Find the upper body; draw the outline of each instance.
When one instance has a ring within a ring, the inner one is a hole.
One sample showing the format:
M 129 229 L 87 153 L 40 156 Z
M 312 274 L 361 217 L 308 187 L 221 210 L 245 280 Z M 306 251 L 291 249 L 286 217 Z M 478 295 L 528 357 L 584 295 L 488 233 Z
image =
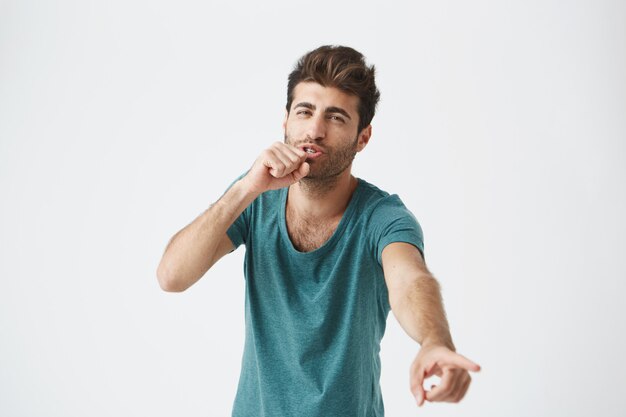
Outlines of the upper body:
M 300 251 L 289 234 L 287 220 L 288 188 L 264 192 L 240 215 L 227 232 L 235 248 L 245 243 L 246 306 L 245 311 L 246 337 L 239 385 L 232 416 L 384 416 L 384 411 L 380 385 L 380 341 L 383 336 L 390 307 L 382 266 L 382 252 L 392 242 L 405 242 L 423 252 L 422 230 L 416 220 L 406 208 L 397 195 L 390 195 L 360 178 L 346 209 L 333 233 L 320 247 L 307 251 Z
M 169 243 L 157 272 L 161 286 L 167 291 L 182 291 L 194 283 L 218 260 L 245 240 L 237 224 L 256 208 L 274 204 L 274 213 L 262 213 L 261 218 L 279 216 L 275 234 L 283 225 L 283 244 L 290 245 L 294 259 L 303 259 L 329 247 L 343 224 L 353 197 L 359 193 L 360 183 L 351 173 L 353 158 L 366 147 L 372 135 L 371 121 L 379 95 L 374 82 L 374 69 L 365 65 L 362 55 L 348 47 L 321 47 L 303 57 L 289 77 L 288 98 L 284 122 L 284 142 L 277 142 L 261 153 L 248 172 L 240 179 L 213 205 L 193 222 L 175 235 Z M 366 259 L 378 273 L 371 274 L 370 296 L 383 301 L 376 320 L 368 321 L 377 330 L 368 335 L 368 342 L 376 353 L 386 301 L 402 327 L 421 347 L 410 367 L 410 388 L 419 406 L 428 401 L 458 402 L 464 395 L 470 383 L 469 371 L 479 371 L 479 366 L 455 352 L 444 311 L 438 284 L 426 267 L 419 243 L 399 240 L 386 244 L 375 257 L 362 246 L 353 252 Z M 349 282 L 339 280 L 331 293 L 323 293 L 316 320 L 335 322 L 332 309 L 323 309 L 338 292 L 350 290 Z M 262 300 L 246 306 L 251 325 L 246 331 L 255 331 L 254 321 L 265 314 L 252 309 L 271 302 L 272 293 L 259 284 L 255 289 L 263 289 Z M 293 261 L 277 252 L 258 262 L 279 263 L 287 271 Z M 430 390 L 423 389 L 423 380 L 433 375 L 441 376 L 441 383 Z M 292 280 L 298 277 L 282 275 L 283 285 L 292 285 L 291 298 L 301 290 Z M 311 365 L 319 367 L 334 358 L 313 355 Z M 268 233 L 262 244 L 274 245 L 280 236 Z M 351 266 L 343 276 L 355 276 L 359 274 L 358 263 Z M 377 359 L 371 357 L 362 359 L 358 366 L 366 366 Z M 359 319 L 346 314 L 336 324 Z M 262 346 L 270 350 L 278 348 L 275 340 Z M 246 257 L 255 256 L 256 251 L 246 251 Z M 249 269 L 247 291 L 251 291 Z M 296 379 L 287 379 L 295 384 L 302 382 Z M 378 394 L 373 390 L 372 397 L 376 400 Z M 350 236 L 343 233 L 337 240 Z M 246 345 L 246 349 L 260 348 Z M 379 220 L 386 221 L 384 214 Z M 318 395 L 325 396 L 323 389 Z

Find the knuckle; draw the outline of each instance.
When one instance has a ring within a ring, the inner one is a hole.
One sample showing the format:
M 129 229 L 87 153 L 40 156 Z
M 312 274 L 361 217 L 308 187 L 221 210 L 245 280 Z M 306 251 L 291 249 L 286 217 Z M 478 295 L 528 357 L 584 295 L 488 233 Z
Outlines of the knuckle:
M 456 393 L 454 397 L 454 402 L 457 403 L 461 401 L 464 396 L 464 392 L 463 391 L 459 391 L 461 392 Z
M 462 391 L 457 394 L 454 402 L 458 402 L 457 403 L 463 399 L 464 396 L 465 398 L 465 392 Z
M 280 146 L 278 142 L 276 142 L 272 144 L 268 149 L 269 150 L 272 152 L 275 152 L 280 150 Z
M 274 164 L 274 168 L 278 171 L 284 171 L 286 167 L 285 168 L 285 164 L 280 161 L 276 161 Z

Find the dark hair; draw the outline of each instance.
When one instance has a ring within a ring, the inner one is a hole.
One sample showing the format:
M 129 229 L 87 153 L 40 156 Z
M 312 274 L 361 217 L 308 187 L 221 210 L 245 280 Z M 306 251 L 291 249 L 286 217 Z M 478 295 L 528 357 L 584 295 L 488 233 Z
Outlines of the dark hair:
M 333 87 L 359 98 L 358 112 L 359 116 L 358 133 L 364 128 L 370 124 L 374 116 L 380 94 L 375 84 L 375 69 L 373 65 L 367 66 L 364 56 L 359 52 L 349 47 L 326 45 L 309 52 L 300 58 L 288 78 L 287 101 L 286 108 L 289 113 L 293 98 L 293 93 L 296 85 L 301 82 L 314 81 L 325 87 Z

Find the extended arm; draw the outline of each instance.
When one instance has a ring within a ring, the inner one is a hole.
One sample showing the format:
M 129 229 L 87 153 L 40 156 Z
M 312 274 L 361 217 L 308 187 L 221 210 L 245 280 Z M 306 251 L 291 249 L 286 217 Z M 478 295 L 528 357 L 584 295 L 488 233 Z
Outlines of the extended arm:
M 391 308 L 398 321 L 407 334 L 420 344 L 421 348 L 411 367 L 410 380 L 411 390 L 416 398 L 418 405 L 422 405 L 425 400 L 457 402 L 463 398 L 471 380 L 467 371 L 480 371 L 479 365 L 456 353 L 449 330 L 438 283 L 428 270 L 420 253 L 416 247 L 407 243 L 397 242 L 388 245 L 382 252 L 383 269 L 388 289 Z M 442 377 L 440 385 L 429 391 L 424 391 L 422 384 L 424 379 L 436 374 Z
M 422 346 L 429 345 L 442 345 L 447 347 L 451 350 L 455 350 L 449 330 L 438 283 L 428 270 L 417 248 L 407 243 L 397 242 L 389 245 L 383 250 L 382 257 L 385 278 L 389 292 L 389 299 L 392 310 L 398 321 L 407 334 Z
M 157 278 L 162 289 L 166 291 L 178 292 L 186 290 L 197 281 L 223 256 L 233 250 L 233 245 L 226 233 L 228 229 L 248 205 L 263 192 L 288 186 L 308 174 L 309 167 L 305 160 L 307 155 L 301 150 L 277 141 L 272 146 L 261 153 L 245 177 L 236 182 L 218 201 L 192 222 L 173 236 L 167 246 L 157 270 Z

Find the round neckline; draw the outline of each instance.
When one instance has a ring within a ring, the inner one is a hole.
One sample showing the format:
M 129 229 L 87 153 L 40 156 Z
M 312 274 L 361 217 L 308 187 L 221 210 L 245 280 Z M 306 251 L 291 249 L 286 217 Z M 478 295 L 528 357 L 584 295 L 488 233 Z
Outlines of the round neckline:
M 313 258 L 321 256 L 328 252 L 336 243 L 341 237 L 355 210 L 357 200 L 360 195 L 363 184 L 363 181 L 357 177 L 357 185 L 355 189 L 336 229 L 332 235 L 323 245 L 316 249 L 308 252 L 302 252 L 297 250 L 294 246 L 288 234 L 286 222 L 286 206 L 289 187 L 281 188 L 280 203 L 280 212 L 279 225 L 282 236 L 287 243 L 289 253 L 296 256 Z

